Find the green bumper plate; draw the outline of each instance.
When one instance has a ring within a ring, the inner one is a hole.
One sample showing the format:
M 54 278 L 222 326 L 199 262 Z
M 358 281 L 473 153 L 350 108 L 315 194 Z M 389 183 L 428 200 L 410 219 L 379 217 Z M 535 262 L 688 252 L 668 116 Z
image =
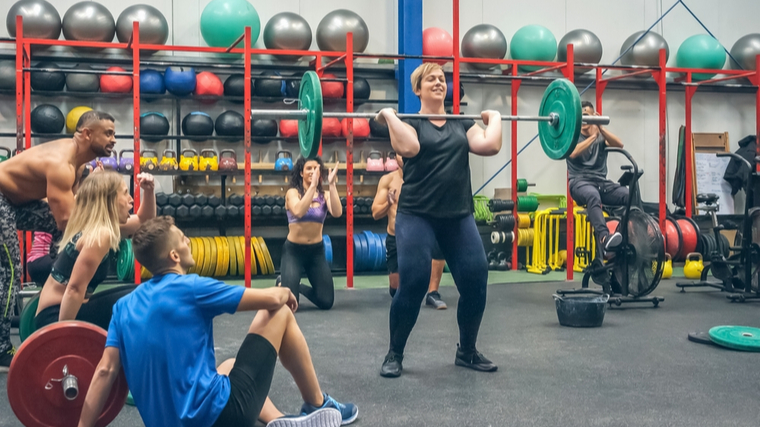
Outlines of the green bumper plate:
M 19 337 L 22 342 L 26 340 L 30 335 L 36 331 L 35 317 L 39 302 L 39 292 L 25 305 L 20 316 L 19 323 Z
M 558 115 L 559 119 L 553 124 L 549 122 L 539 122 L 539 136 L 543 150 L 551 159 L 558 160 L 567 158 L 575 150 L 580 133 L 582 122 L 582 111 L 580 95 L 573 83 L 566 79 L 557 79 L 549 85 L 543 96 L 539 112 L 539 116 L 549 116 L 553 113 Z
M 709 329 L 709 335 L 712 341 L 722 346 L 736 350 L 760 352 L 760 329 L 752 327 L 742 326 L 717 326 Z
M 298 127 L 299 145 L 302 156 L 308 159 L 316 157 L 319 151 L 322 133 L 323 103 L 320 80 L 315 71 L 307 71 L 302 78 L 299 94 L 300 108 L 307 111 L 307 116 L 305 120 L 299 120 Z

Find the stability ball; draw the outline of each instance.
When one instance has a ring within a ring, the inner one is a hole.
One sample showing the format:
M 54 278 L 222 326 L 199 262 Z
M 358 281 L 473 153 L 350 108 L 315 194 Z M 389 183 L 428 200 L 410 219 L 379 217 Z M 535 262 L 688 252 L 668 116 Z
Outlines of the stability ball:
M 215 127 L 217 135 L 224 136 L 243 136 L 244 132 L 244 120 L 243 116 L 235 111 L 228 110 L 218 116 L 215 122 Z
M 253 6 L 247 0 L 212 0 L 204 9 L 201 15 L 200 22 L 201 35 L 208 45 L 214 47 L 229 47 L 243 34 L 247 26 L 251 26 L 251 47 L 253 47 L 259 35 L 260 29 L 260 21 L 258 13 Z
M 273 16 L 266 24 L 263 33 L 264 43 L 267 49 L 294 50 L 308 50 L 312 42 L 312 32 L 311 28 L 306 20 L 298 14 L 290 12 L 282 12 Z M 296 61 L 300 57 L 291 55 L 273 55 L 275 59 L 287 61 Z
M 132 77 L 127 75 L 110 75 L 104 74 L 100 76 L 100 87 L 102 92 L 109 93 L 129 93 L 132 89 Z M 122 67 L 110 67 L 106 70 L 109 72 L 126 72 Z
M 163 75 L 159 71 L 152 69 L 146 69 L 140 71 L 140 92 L 143 94 L 165 94 L 166 90 Z
M 350 32 L 353 33 L 353 40 L 354 52 L 363 52 L 367 47 L 369 40 L 369 30 L 365 22 L 359 15 L 352 11 L 344 9 L 338 9 L 327 14 L 319 23 L 316 32 L 317 44 L 320 50 L 329 51 L 346 51 L 346 34 Z
M 68 72 L 65 78 L 67 91 L 72 92 L 97 92 L 100 87 L 100 78 L 98 74 L 86 74 L 82 73 Z M 92 71 L 92 68 L 84 64 L 79 64 L 73 69 Z
M 11 6 L 8 12 L 6 20 L 6 26 L 10 37 L 16 37 L 16 16 L 20 14 L 23 18 L 23 27 L 24 37 L 47 39 L 58 39 L 61 32 L 61 18 L 58 12 L 54 6 L 45 0 L 20 0 Z
M 732 69 L 756 70 L 756 56 L 760 54 L 760 33 L 753 33 L 741 37 L 733 46 L 730 51 L 731 55 L 738 63 L 734 62 L 734 60 L 730 60 Z
M 15 89 L 16 73 L 15 65 L 15 61 L 11 60 L 2 60 L 0 63 L 0 89 Z
M 197 74 L 195 91 L 196 95 L 203 96 L 208 96 L 221 97 L 224 93 L 224 87 L 219 77 L 212 73 L 207 71 L 204 71 Z M 214 99 L 200 101 L 209 104 L 217 101 Z
M 435 27 L 429 27 L 423 31 L 422 38 L 422 51 L 423 55 L 434 56 L 453 56 L 453 39 L 451 35 L 443 29 Z M 444 60 L 434 60 L 432 61 L 443 65 L 446 61 Z
M 191 112 L 184 117 L 181 124 L 183 134 L 189 136 L 209 136 L 213 135 L 214 129 L 214 121 L 209 115 L 203 112 Z
M 126 8 L 119 16 L 116 23 L 116 34 L 120 43 L 127 43 L 132 35 L 133 22 L 139 22 L 139 27 L 140 43 L 149 44 L 157 44 L 162 45 L 166 43 L 169 35 L 169 28 L 167 20 L 159 10 L 152 6 L 145 4 L 137 4 Z M 154 51 L 148 51 L 150 54 Z
M 170 128 L 168 120 L 163 114 L 156 112 L 147 112 L 140 115 L 140 135 L 143 140 L 156 143 L 162 140 L 161 136 L 167 136 Z
M 557 50 L 557 43 L 555 38 L 551 31 L 540 25 L 528 25 L 519 29 L 513 36 L 511 40 L 511 58 L 517 60 L 542 61 L 554 61 Z M 520 71 L 537 71 L 543 67 L 537 66 L 519 66 Z
M 705 34 L 699 34 L 687 38 L 680 46 L 677 52 L 676 61 L 678 67 L 685 68 L 712 69 L 722 69 L 725 63 L 726 54 L 722 45 L 714 38 Z M 693 80 L 706 80 L 714 77 L 717 73 L 695 73 L 691 75 Z
M 669 57 L 669 46 L 665 39 L 660 35 L 651 31 L 644 35 L 645 31 L 640 31 L 633 34 L 626 39 L 620 49 L 620 53 L 622 56 L 620 61 L 622 65 L 629 66 L 633 65 L 638 66 L 659 66 L 659 51 L 664 48 L 666 52 L 666 62 Z M 641 40 L 634 44 L 641 36 Z M 630 50 L 627 49 L 634 45 Z
M 65 84 L 65 74 L 61 71 L 31 71 L 30 84 L 32 89 L 42 91 L 63 91 Z M 60 67 L 56 64 L 48 62 L 40 62 L 35 65 L 34 68 L 43 68 L 60 70 Z
M 178 96 L 183 96 L 188 95 L 195 90 L 197 81 L 195 70 L 192 68 L 178 67 L 169 67 L 165 69 L 164 78 L 165 88 L 171 93 Z
M 481 24 L 473 27 L 465 33 L 461 45 L 462 57 L 479 58 L 503 59 L 507 52 L 507 40 L 503 33 L 495 26 L 488 24 Z M 481 70 L 487 70 L 496 67 L 496 64 L 474 64 L 470 63 L 468 66 Z
M 85 106 L 78 106 L 70 110 L 66 117 L 66 132 L 72 134 L 76 131 L 76 127 L 81 117 L 84 113 L 88 111 L 92 111 L 92 108 Z
M 55 106 L 48 104 L 43 104 L 38 106 L 32 111 L 30 116 L 31 122 L 31 128 L 33 132 L 37 133 L 54 134 L 62 132 L 65 124 L 65 118 L 61 111 Z
M 113 17 L 109 10 L 101 4 L 94 1 L 82 1 L 71 6 L 64 15 L 62 22 L 63 33 L 66 40 L 105 42 L 113 41 L 116 30 L 116 25 Z
M 583 29 L 577 29 L 569 32 L 561 39 L 558 45 L 557 56 L 558 61 L 563 62 L 567 60 L 567 45 L 573 44 L 574 56 L 574 62 L 598 64 L 602 58 L 603 52 L 603 47 L 601 41 L 593 32 Z M 590 70 L 590 68 L 575 67 L 576 73 L 580 74 Z

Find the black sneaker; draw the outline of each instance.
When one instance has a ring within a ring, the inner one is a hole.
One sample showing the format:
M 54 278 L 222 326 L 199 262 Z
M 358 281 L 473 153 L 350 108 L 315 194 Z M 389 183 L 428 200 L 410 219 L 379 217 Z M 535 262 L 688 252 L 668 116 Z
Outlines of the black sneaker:
M 619 232 L 615 232 L 607 237 L 604 247 L 605 252 L 614 252 L 619 246 L 622 242 L 622 236 Z
M 399 377 L 403 368 L 402 365 L 403 355 L 397 354 L 391 351 L 389 351 L 384 360 L 381 370 L 380 375 L 384 377 L 392 378 Z
M 442 300 L 440 295 L 438 291 L 434 291 L 427 294 L 426 299 L 426 306 L 429 306 L 438 310 L 442 310 L 447 309 L 447 304 Z
M 281 277 L 279 274 L 276 279 L 275 287 L 276 285 L 276 287 L 280 287 L 281 285 Z
M 5 352 L 0 355 L 0 373 L 4 372 L 8 372 L 11 363 L 16 352 L 15 346 Z
M 458 345 L 455 360 L 455 365 L 460 366 L 479 371 L 488 372 L 493 372 L 499 368 L 476 349 L 470 352 L 464 352 Z

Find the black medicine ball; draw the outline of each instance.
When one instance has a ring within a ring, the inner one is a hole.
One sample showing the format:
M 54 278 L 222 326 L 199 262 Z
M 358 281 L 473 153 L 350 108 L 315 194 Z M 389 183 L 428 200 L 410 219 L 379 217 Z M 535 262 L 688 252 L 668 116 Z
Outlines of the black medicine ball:
M 378 123 L 374 117 L 369 120 L 370 132 L 373 137 L 385 138 L 389 138 L 389 130 L 387 126 L 383 124 Z
M 32 111 L 30 116 L 31 122 L 31 130 L 36 133 L 53 134 L 62 133 L 65 123 L 65 118 L 62 112 L 55 106 L 48 104 L 43 104 L 38 106 Z
M 278 124 L 276 120 L 258 119 L 252 121 L 251 126 L 251 130 L 252 136 L 259 137 L 276 137 L 278 133 Z M 254 139 L 253 142 L 260 144 L 266 144 L 272 141 L 270 139 L 260 138 L 262 139 Z
M 354 77 L 353 91 L 354 99 L 369 99 L 371 91 L 369 83 L 366 79 L 359 77 Z M 345 93 L 344 96 L 345 99 Z
M 159 137 L 168 135 L 170 126 L 167 118 L 163 114 L 155 112 L 149 112 L 141 115 L 140 120 L 140 134 L 142 139 L 149 142 L 158 142 L 163 140 Z
M 281 79 L 271 79 L 266 77 L 281 77 L 280 73 L 273 71 L 266 71 L 261 74 L 262 78 L 256 78 L 255 84 L 254 95 L 262 97 L 283 97 L 285 93 L 285 81 Z
M 15 61 L 11 60 L 0 60 L 0 89 L 15 89 L 16 85 L 15 84 L 16 76 Z
M 244 88 L 245 78 L 243 74 L 231 74 L 225 81 L 223 85 L 224 89 L 224 95 L 232 97 L 245 97 L 245 92 Z M 231 102 L 239 103 L 243 103 L 243 99 L 239 100 L 231 100 Z M 254 87 L 254 82 L 252 78 L 251 85 L 252 92 Z
M 214 121 L 208 114 L 201 112 L 191 112 L 184 117 L 181 125 L 183 134 L 190 136 L 209 136 L 213 135 L 214 129 Z
M 74 92 L 97 92 L 100 87 L 100 79 L 98 74 L 86 74 L 69 72 L 65 78 L 67 91 Z M 83 64 L 79 64 L 74 68 L 80 70 L 92 70 L 92 68 Z
M 229 110 L 219 115 L 216 120 L 215 127 L 217 135 L 224 136 L 238 136 L 242 137 L 244 134 L 244 119 L 242 115 L 234 111 Z
M 291 98 L 298 98 L 300 89 L 301 79 L 294 79 L 292 80 L 286 80 L 285 87 L 286 97 Z
M 54 71 L 50 72 L 46 71 L 31 71 L 30 84 L 32 89 L 40 91 L 63 91 L 66 81 L 65 74 L 61 71 Z M 44 68 L 60 70 L 60 67 L 56 64 L 48 62 L 40 62 L 33 67 L 36 68 Z

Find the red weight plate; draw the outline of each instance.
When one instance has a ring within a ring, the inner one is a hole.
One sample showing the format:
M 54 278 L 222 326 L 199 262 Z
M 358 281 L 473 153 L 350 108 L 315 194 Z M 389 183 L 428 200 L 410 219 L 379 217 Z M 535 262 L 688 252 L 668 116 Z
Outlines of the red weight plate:
M 683 218 L 676 220 L 681 230 L 683 243 L 682 244 L 681 254 L 687 254 L 692 252 L 696 252 L 698 240 L 699 235 L 698 230 L 693 222 L 688 219 Z
M 16 353 L 11 364 L 7 380 L 8 397 L 13 411 L 25 427 L 60 427 L 77 426 L 84 402 L 94 371 L 102 356 L 105 346 L 107 334 L 103 329 L 89 323 L 76 321 L 67 321 L 53 324 L 39 330 L 26 339 Z M 128 392 L 125 375 L 122 370 L 114 383 L 103 411 L 95 426 L 104 427 L 114 420 L 124 405 Z M 62 382 L 53 381 L 64 377 L 63 370 L 66 365 L 69 374 L 76 377 L 78 382 L 78 395 L 70 401 L 64 396 Z

